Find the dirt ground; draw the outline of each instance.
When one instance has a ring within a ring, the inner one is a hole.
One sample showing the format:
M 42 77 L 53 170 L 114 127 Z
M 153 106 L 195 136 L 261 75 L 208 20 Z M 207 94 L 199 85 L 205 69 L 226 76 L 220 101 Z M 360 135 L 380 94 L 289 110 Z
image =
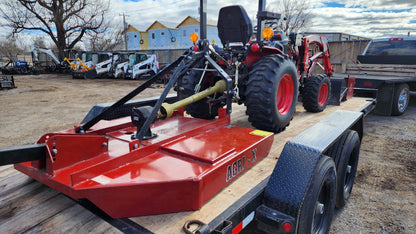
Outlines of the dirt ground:
M 393 117 L 370 115 L 365 119 L 365 134 L 362 142 L 358 173 L 351 198 L 344 209 L 337 212 L 331 228 L 331 233 L 416 233 L 416 106 L 414 103 L 403 116 Z M 81 121 L 92 106 L 98 103 L 112 102 L 117 100 L 138 86 L 143 81 L 123 80 L 73 80 L 70 75 L 43 75 L 39 76 L 15 76 L 15 82 L 18 88 L 0 91 L 0 147 L 14 146 L 36 142 L 44 133 L 70 128 Z M 162 90 L 158 88 L 150 88 L 142 94 L 146 97 L 157 96 Z

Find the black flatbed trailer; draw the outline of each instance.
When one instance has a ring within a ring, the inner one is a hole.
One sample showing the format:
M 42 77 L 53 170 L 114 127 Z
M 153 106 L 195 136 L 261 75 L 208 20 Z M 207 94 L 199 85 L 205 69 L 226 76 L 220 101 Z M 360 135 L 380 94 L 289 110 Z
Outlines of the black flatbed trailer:
M 334 74 L 334 77 L 354 77 L 355 79 L 354 95 L 360 97 L 368 97 L 375 98 L 377 102 L 374 112 L 375 114 L 386 115 L 400 115 L 404 113 L 410 100 L 410 92 L 416 91 L 416 65 L 377 64 L 352 64 L 347 66 L 346 73 L 340 73 Z

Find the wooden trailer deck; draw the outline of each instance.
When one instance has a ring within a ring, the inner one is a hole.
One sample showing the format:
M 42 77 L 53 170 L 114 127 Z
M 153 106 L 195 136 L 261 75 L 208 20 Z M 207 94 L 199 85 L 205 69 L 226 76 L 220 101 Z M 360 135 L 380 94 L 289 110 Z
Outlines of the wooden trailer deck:
M 40 183 L 17 171 L 10 165 L 0 167 L 0 233 L 31 233 L 44 232 L 65 233 L 69 232 L 120 233 L 121 231 L 111 225 L 79 204 L 62 194 Z M 297 111 L 289 127 L 283 132 L 276 135 L 270 154 L 263 160 L 242 175 L 205 204 L 201 209 L 193 212 L 183 212 L 130 218 L 130 220 L 155 233 L 181 233 L 183 224 L 188 220 L 197 219 L 207 224 L 256 185 L 265 180 L 271 173 L 286 142 L 290 139 L 327 116 L 334 111 L 340 109 L 345 110 L 358 111 L 369 102 L 366 98 L 352 98 L 338 106 L 328 106 L 324 112 L 318 113 L 307 113 L 299 103 Z M 233 105 L 232 124 L 249 127 L 244 106 Z M 22 119 L 21 129 L 15 129 L 25 135 L 25 123 Z

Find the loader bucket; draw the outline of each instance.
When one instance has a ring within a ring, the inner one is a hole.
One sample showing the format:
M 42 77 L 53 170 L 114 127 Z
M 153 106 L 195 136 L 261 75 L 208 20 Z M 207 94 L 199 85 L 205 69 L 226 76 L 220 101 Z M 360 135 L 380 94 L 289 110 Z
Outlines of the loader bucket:
M 74 71 L 72 74 L 73 79 L 92 79 L 97 77 L 97 73 L 95 69 L 91 69 L 93 70 L 85 71 Z

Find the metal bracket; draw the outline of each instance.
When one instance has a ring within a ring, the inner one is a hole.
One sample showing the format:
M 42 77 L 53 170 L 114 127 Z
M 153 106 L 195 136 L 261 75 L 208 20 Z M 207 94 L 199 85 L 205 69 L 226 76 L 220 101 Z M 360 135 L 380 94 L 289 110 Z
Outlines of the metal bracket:
M 232 97 L 233 95 L 231 89 L 232 91 L 232 80 L 228 74 L 207 54 L 205 54 L 205 58 L 220 74 L 226 81 L 227 85 L 227 102 L 226 100 L 227 108 L 227 114 L 231 114 L 232 108 L 231 106 L 232 102 Z

